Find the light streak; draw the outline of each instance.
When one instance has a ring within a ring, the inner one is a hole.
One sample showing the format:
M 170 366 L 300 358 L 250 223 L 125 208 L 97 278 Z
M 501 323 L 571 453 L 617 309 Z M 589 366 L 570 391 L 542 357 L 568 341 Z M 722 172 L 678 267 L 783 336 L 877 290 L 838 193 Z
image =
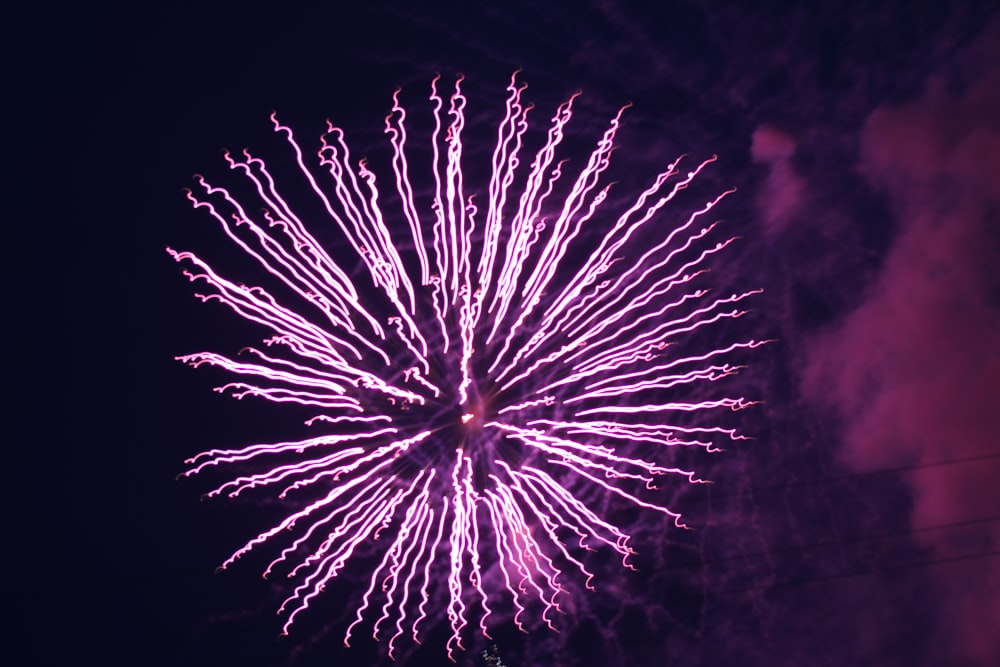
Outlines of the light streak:
M 345 645 L 367 623 L 374 638 L 387 637 L 390 658 L 404 635 L 419 643 L 421 625 L 438 611 L 452 629 L 445 650 L 453 661 L 471 627 L 488 638 L 488 623 L 499 607 L 514 608 L 513 622 L 524 631 L 528 609 L 538 605 L 542 621 L 555 630 L 560 598 L 573 594 L 571 575 L 593 590 L 597 576 L 586 566 L 587 551 L 610 547 L 630 569 L 630 535 L 594 512 L 573 490 L 588 487 L 686 526 L 656 491 L 666 479 L 699 483 L 694 472 L 656 462 L 675 445 L 717 451 L 719 441 L 744 439 L 735 429 L 692 420 L 690 414 L 752 406 L 742 397 L 687 398 L 691 386 L 706 387 L 743 369 L 726 359 L 767 342 L 748 340 L 671 355 L 712 326 L 744 316 L 743 304 L 761 290 L 718 296 L 693 285 L 735 238 L 715 239 L 717 224 L 700 222 L 731 190 L 706 202 L 675 225 L 663 211 L 716 157 L 680 174 L 680 158 L 669 164 L 618 216 L 606 213 L 612 184 L 604 182 L 625 108 L 620 109 L 576 173 L 560 152 L 579 92 L 557 108 L 544 140 L 533 140 L 526 120 L 531 109 L 514 74 L 510 81 L 485 195 L 471 194 L 463 172 L 466 99 L 459 78 L 446 101 L 432 81 L 431 195 L 423 198 L 409 179 L 415 168 L 406 127 L 407 115 L 396 92 L 384 127 L 391 147 L 391 197 L 384 196 L 369 165 L 352 157 L 343 131 L 329 123 L 312 164 L 295 135 L 272 114 L 273 129 L 291 146 L 295 166 L 329 220 L 303 221 L 283 196 L 264 162 L 248 153 L 225 155 L 226 163 L 250 183 L 245 197 L 196 177 L 201 192 L 187 194 L 194 207 L 206 211 L 240 250 L 257 263 L 279 291 L 231 282 L 192 253 L 167 250 L 205 292 L 199 299 L 220 303 L 272 333 L 263 343 L 274 351 L 243 348 L 240 361 L 211 351 L 177 357 L 192 366 L 213 365 L 243 378 L 216 391 L 318 408 L 308 425 L 332 432 L 299 440 L 206 451 L 188 459 L 187 477 L 221 466 L 264 468 L 220 484 L 208 497 L 271 488 L 279 499 L 298 501 L 286 519 L 248 541 L 221 565 L 224 569 L 252 550 L 291 535 L 264 575 L 284 574 L 297 583 L 280 608 L 285 634 L 356 554 L 382 553 L 344 637 Z M 322 228 L 338 228 L 354 258 L 331 252 L 312 234 Z

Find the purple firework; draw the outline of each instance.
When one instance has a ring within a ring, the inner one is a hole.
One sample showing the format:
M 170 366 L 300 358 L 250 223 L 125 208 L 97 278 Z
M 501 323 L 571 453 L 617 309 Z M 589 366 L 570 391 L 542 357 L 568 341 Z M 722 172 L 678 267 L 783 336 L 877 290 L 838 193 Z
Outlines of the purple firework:
M 577 174 L 556 158 L 577 94 L 558 107 L 544 139 L 530 152 L 524 87 L 512 76 L 485 191 L 474 198 L 463 178 L 464 107 L 460 77 L 447 101 L 431 86 L 434 126 L 430 140 L 428 196 L 411 184 L 413 150 L 407 147 L 406 115 L 396 96 L 384 128 L 392 148 L 393 193 L 383 197 L 365 160 L 352 161 L 342 130 L 331 125 L 319 141 L 318 164 L 310 164 L 290 129 L 271 116 L 275 132 L 286 138 L 308 187 L 354 251 L 330 252 L 282 195 L 264 162 L 246 153 L 225 158 L 251 185 L 252 206 L 197 176 L 205 194 L 187 194 L 193 205 L 214 217 L 231 240 L 272 276 L 272 290 L 230 282 L 191 252 L 167 252 L 190 267 L 184 274 L 206 287 L 202 301 L 215 300 L 272 332 L 262 348 L 246 347 L 236 359 L 207 351 L 178 358 L 193 366 L 212 364 L 244 378 L 216 391 L 308 406 L 320 413 L 308 422 L 325 433 L 300 440 L 202 452 L 188 460 L 187 477 L 217 466 L 251 470 L 208 493 L 231 497 L 264 488 L 289 504 L 289 516 L 236 551 L 222 567 L 267 542 L 282 546 L 264 574 L 285 573 L 295 586 L 281 607 L 285 633 L 353 556 L 376 554 L 377 563 L 344 638 L 347 644 L 363 625 L 387 642 L 390 657 L 404 634 L 418 642 L 430 616 L 442 609 L 450 626 L 447 655 L 462 647 L 464 630 L 471 622 L 487 635 L 492 610 L 507 607 L 521 630 L 527 605 L 537 605 L 550 627 L 572 577 L 592 589 L 587 551 L 612 549 L 629 568 L 630 535 L 594 510 L 593 491 L 667 516 L 681 528 L 680 516 L 666 507 L 654 483 L 665 475 L 696 483 L 694 472 L 659 464 L 672 446 L 716 448 L 719 439 L 740 439 L 734 429 L 706 425 L 695 413 L 748 406 L 742 397 L 691 398 L 697 388 L 739 370 L 726 360 L 736 350 L 762 344 L 751 340 L 683 354 L 670 354 L 673 344 L 691 339 L 714 323 L 744 314 L 737 305 L 757 290 L 719 297 L 693 285 L 732 238 L 713 241 L 715 225 L 700 222 L 728 191 L 674 224 L 663 223 L 661 211 L 714 157 L 681 174 L 678 158 L 616 216 L 603 211 L 612 184 L 601 185 L 624 108 L 618 112 Z

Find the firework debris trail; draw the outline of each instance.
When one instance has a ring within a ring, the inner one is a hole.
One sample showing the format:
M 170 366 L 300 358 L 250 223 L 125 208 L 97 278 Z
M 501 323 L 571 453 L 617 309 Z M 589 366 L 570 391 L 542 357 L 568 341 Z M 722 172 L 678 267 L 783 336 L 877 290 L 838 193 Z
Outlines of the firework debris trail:
M 374 173 L 351 157 L 342 130 L 329 124 L 318 152 L 322 186 L 291 131 L 272 115 L 273 129 L 288 141 L 302 175 L 362 263 L 378 297 L 329 254 L 279 192 L 265 163 L 249 153 L 225 156 L 230 168 L 245 175 L 265 211 L 252 216 L 230 191 L 195 177 L 204 194 L 187 193 L 192 204 L 218 220 L 224 233 L 292 295 L 282 299 L 263 288 L 230 282 L 192 253 L 167 250 L 206 291 L 199 299 L 217 301 L 274 333 L 261 349 L 245 347 L 239 360 L 206 351 L 177 358 L 193 366 L 212 364 L 244 378 L 216 391 L 311 406 L 322 412 L 308 422 L 336 431 L 301 440 L 206 451 L 188 460 L 188 477 L 212 467 L 262 465 L 263 471 L 239 476 L 207 494 L 234 497 L 261 486 L 274 489 L 280 498 L 312 492 L 312 500 L 237 550 L 222 567 L 277 536 L 296 535 L 264 572 L 282 571 L 298 584 L 281 606 L 285 633 L 362 546 L 392 532 L 344 639 L 346 645 L 367 620 L 376 639 L 386 638 L 390 658 L 404 634 L 417 643 L 438 599 L 449 622 L 448 657 L 463 646 L 463 631 L 476 618 L 485 637 L 495 595 L 510 598 L 517 628 L 528 605 L 540 603 L 542 620 L 554 629 L 566 568 L 578 570 L 587 588 L 594 587 L 582 553 L 601 546 L 614 550 L 630 568 L 630 535 L 600 516 L 565 485 L 566 476 L 682 523 L 678 513 L 642 498 L 664 474 L 698 482 L 692 471 L 658 465 L 630 452 L 682 445 L 717 450 L 716 439 L 741 439 L 734 429 L 693 425 L 683 414 L 748 406 L 742 397 L 646 403 L 647 397 L 726 377 L 742 368 L 725 362 L 730 353 L 763 344 L 752 339 L 683 358 L 664 354 L 673 341 L 745 313 L 737 305 L 760 290 L 716 298 L 689 285 L 733 239 L 711 242 L 714 226 L 700 221 L 729 191 L 708 202 L 637 257 L 620 263 L 622 250 L 715 156 L 682 175 L 675 160 L 617 218 L 578 268 L 563 269 L 568 249 L 608 196 L 611 185 L 600 186 L 624 109 L 618 112 L 560 201 L 551 201 L 567 170 L 556 158 L 577 94 L 559 106 L 525 176 L 520 167 L 530 111 L 514 74 L 507 88 L 506 113 L 498 129 L 485 204 L 481 209 L 466 192 L 462 168 L 465 99 L 459 78 L 447 100 L 431 85 L 433 205 L 421 213 L 411 184 L 404 110 L 396 94 L 384 127 L 391 146 L 395 190 L 410 237 L 398 245 L 386 220 Z M 484 578 L 486 553 L 503 583 L 499 594 L 488 591 Z M 433 571 L 442 561 L 449 571 L 439 598 Z

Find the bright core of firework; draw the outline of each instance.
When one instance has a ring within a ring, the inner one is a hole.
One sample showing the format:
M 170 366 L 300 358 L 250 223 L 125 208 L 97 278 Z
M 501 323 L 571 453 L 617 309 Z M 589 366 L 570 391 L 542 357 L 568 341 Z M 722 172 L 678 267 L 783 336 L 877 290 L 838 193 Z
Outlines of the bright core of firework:
M 289 503 L 289 516 L 236 551 L 222 567 L 267 542 L 283 546 L 264 574 L 283 573 L 296 583 L 281 607 L 285 633 L 355 554 L 381 554 L 344 639 L 346 644 L 367 623 L 376 639 L 387 638 L 390 657 L 404 634 L 419 642 L 427 617 L 443 607 L 451 632 L 446 651 L 451 658 L 471 622 L 486 636 L 492 609 L 511 604 L 519 628 L 528 605 L 537 605 L 550 627 L 574 572 L 591 589 L 586 551 L 613 549 L 629 568 L 630 537 L 581 498 L 597 491 L 668 517 L 683 528 L 679 515 L 657 502 L 656 481 L 669 475 L 695 483 L 694 472 L 656 463 L 670 446 L 716 447 L 718 440 L 741 438 L 735 431 L 692 418 L 692 413 L 746 407 L 743 397 L 688 398 L 696 389 L 739 370 L 725 360 L 736 350 L 762 344 L 752 339 L 684 355 L 669 352 L 717 322 L 742 316 L 738 305 L 757 290 L 717 297 L 691 283 L 733 239 L 713 240 L 716 223 L 701 222 L 728 191 L 672 224 L 660 212 L 714 157 L 682 173 L 677 159 L 618 215 L 603 213 L 611 183 L 601 185 L 624 108 L 613 119 L 578 172 L 557 157 L 577 94 L 559 106 L 538 149 L 527 149 L 528 105 L 515 75 L 511 79 L 485 190 L 474 197 L 463 177 L 464 98 L 459 77 L 451 94 L 442 97 L 432 81 L 433 129 L 427 154 L 432 193 L 424 200 L 411 184 L 412 156 L 398 93 L 384 127 L 392 150 L 391 196 L 383 196 L 365 160 L 352 160 L 342 130 L 330 125 L 320 140 L 317 163 L 306 159 L 291 130 L 272 116 L 274 130 L 288 141 L 300 172 L 330 219 L 305 223 L 282 195 L 264 162 L 248 153 L 225 156 L 230 168 L 247 178 L 252 203 L 197 177 L 202 192 L 187 197 L 216 219 L 227 236 L 272 277 L 271 290 L 229 281 L 192 253 L 167 250 L 205 290 L 199 299 L 219 302 L 272 332 L 262 348 L 246 347 L 236 359 L 207 351 L 178 358 L 193 366 L 213 364 L 241 377 L 216 391 L 308 406 L 320 413 L 307 423 L 325 432 L 302 440 L 203 452 L 188 460 L 187 477 L 219 465 L 247 471 L 207 494 L 234 497 L 255 489 L 267 490 Z M 353 250 L 332 254 L 313 234 L 333 221 Z M 358 268 L 344 269 L 348 254 Z

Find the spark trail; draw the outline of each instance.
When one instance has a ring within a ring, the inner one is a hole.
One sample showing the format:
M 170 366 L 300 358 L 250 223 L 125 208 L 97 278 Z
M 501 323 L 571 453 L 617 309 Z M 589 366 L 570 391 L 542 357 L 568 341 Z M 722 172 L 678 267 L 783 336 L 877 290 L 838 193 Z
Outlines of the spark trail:
M 285 634 L 354 556 L 382 554 L 343 639 L 347 645 L 364 626 L 387 643 L 390 657 L 405 638 L 417 642 L 439 612 L 451 628 L 446 650 L 452 660 L 471 626 L 486 636 L 495 610 L 506 606 L 521 630 L 530 607 L 552 628 L 573 575 L 588 589 L 594 586 L 586 552 L 601 548 L 614 550 L 627 568 L 633 551 L 626 531 L 601 517 L 577 490 L 598 491 L 685 525 L 656 492 L 664 477 L 697 483 L 695 472 L 660 464 L 674 446 L 714 448 L 741 435 L 691 415 L 749 406 L 743 397 L 685 398 L 740 369 L 726 360 L 763 342 L 750 340 L 673 356 L 673 347 L 745 312 L 741 304 L 758 290 L 719 296 L 694 285 L 730 243 L 706 217 L 728 191 L 670 223 L 662 211 L 715 157 L 682 172 L 678 158 L 618 215 L 605 212 L 611 184 L 603 184 L 624 109 L 619 110 L 577 173 L 558 154 L 578 95 L 558 106 L 544 139 L 530 140 L 527 103 L 515 74 L 509 84 L 485 192 L 474 197 L 463 177 L 465 109 L 460 77 L 449 96 L 430 85 L 433 120 L 428 164 L 432 192 L 421 198 L 411 181 L 414 165 L 398 90 L 384 125 L 391 149 L 391 196 L 384 196 L 365 160 L 353 160 L 341 129 L 329 123 L 314 160 L 307 160 L 301 142 L 272 114 L 273 130 L 287 141 L 301 176 L 329 220 L 304 222 L 281 193 L 265 162 L 245 151 L 225 158 L 250 188 L 242 198 L 197 176 L 200 192 L 187 194 L 194 207 L 206 211 L 236 245 L 270 276 L 271 289 L 229 281 L 192 253 L 167 250 L 212 300 L 270 331 L 263 348 L 247 347 L 235 358 L 205 351 L 177 358 L 193 366 L 212 364 L 241 378 L 216 391 L 308 406 L 320 413 L 306 423 L 327 433 L 299 440 L 206 451 L 188 460 L 187 477 L 221 465 L 245 472 L 207 494 L 232 497 L 266 489 L 289 504 L 288 517 L 239 548 L 222 566 L 269 542 L 285 545 L 263 574 L 289 576 L 295 586 L 281 607 Z M 353 269 L 312 235 L 332 222 L 353 252 Z

